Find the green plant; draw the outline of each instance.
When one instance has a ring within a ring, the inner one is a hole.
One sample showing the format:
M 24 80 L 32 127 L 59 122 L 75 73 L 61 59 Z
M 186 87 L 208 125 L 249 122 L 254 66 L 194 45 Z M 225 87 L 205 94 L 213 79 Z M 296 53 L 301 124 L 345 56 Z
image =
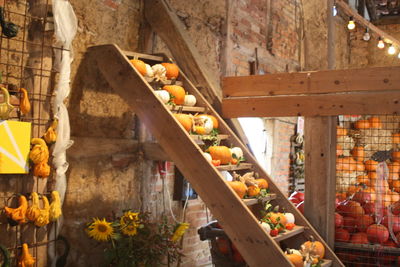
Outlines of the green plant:
M 104 266 L 129 267 L 152 267 L 166 265 L 168 266 L 175 262 L 179 262 L 182 256 L 179 241 L 189 224 L 182 223 L 177 225 L 169 223 L 165 216 L 157 223 L 150 222 L 149 213 L 137 213 L 128 210 L 120 217 L 115 218 L 111 223 L 104 220 L 95 219 L 88 226 L 88 235 L 98 241 L 105 241 L 110 245 L 105 249 L 104 256 Z

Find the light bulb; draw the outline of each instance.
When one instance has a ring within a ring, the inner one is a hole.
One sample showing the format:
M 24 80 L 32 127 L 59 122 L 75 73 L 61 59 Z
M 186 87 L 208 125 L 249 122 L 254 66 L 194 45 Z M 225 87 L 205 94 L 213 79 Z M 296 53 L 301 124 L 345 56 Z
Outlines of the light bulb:
M 400 54 L 399 52 L 398 57 L 400 60 Z
M 335 16 L 339 13 L 338 12 L 336 5 L 333 5 L 332 10 L 332 15 Z
M 377 47 L 380 49 L 382 49 L 386 46 L 385 45 L 382 39 L 380 37 L 379 39 Z
M 349 30 L 351 30 L 355 29 L 356 26 L 354 21 L 353 17 L 350 17 L 350 19 L 347 26 Z
M 369 32 L 368 28 L 367 28 L 363 36 L 363 40 L 365 41 L 369 41 L 371 37 L 369 33 Z
M 392 44 L 388 49 L 388 54 L 390 55 L 394 55 L 396 53 L 396 49 Z

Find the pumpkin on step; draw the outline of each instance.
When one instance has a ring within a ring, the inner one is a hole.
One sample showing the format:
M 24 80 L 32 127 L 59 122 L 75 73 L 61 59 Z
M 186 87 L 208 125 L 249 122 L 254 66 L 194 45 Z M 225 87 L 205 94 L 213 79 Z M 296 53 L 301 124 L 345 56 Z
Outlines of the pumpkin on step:
M 194 132 L 200 135 L 209 134 L 213 129 L 213 124 L 212 120 L 208 117 L 204 116 L 196 116 L 193 118 L 194 122 L 193 132 Z
M 286 256 L 291 263 L 296 267 L 303 267 L 303 257 L 297 253 L 291 253 L 293 252 L 289 249 L 287 249 L 287 251 L 285 253 Z
M 247 191 L 247 188 L 245 184 L 239 181 L 228 181 L 229 186 L 234 190 L 239 197 L 240 198 L 242 199 L 245 195 Z
M 172 63 L 162 63 L 160 64 L 166 68 L 166 77 L 169 79 L 176 79 L 179 75 L 179 70 L 178 66 Z
M 197 101 L 195 96 L 193 95 L 185 95 L 184 101 L 184 105 L 187 106 L 195 106 L 195 105 Z
M 276 206 L 273 211 L 267 213 L 264 219 L 268 219 L 271 223 L 275 225 L 282 224 L 284 228 L 285 224 L 286 226 L 287 220 L 284 214 L 280 212 L 279 211 L 279 206 Z
M 130 62 L 140 74 L 144 76 L 145 74 L 146 76 L 147 71 L 145 63 L 141 60 L 136 59 L 132 59 L 131 61 L 130 59 Z
M 250 185 L 249 187 L 248 185 L 247 195 L 250 197 L 254 197 L 259 195 L 260 193 L 260 188 L 258 186 L 254 185 Z
M 192 117 L 190 115 L 184 114 L 174 114 L 174 116 L 185 129 L 185 130 L 189 132 L 192 128 L 193 123 L 192 121 Z
M 213 160 L 220 160 L 221 162 L 221 164 L 228 164 L 230 163 L 232 159 L 231 152 L 229 148 L 225 146 L 210 146 L 209 148 L 209 152 L 212 157 Z
M 325 255 L 325 248 L 323 244 L 321 242 L 317 241 L 311 236 L 310 239 L 310 241 L 306 241 L 301 247 L 302 247 L 302 252 L 308 252 L 312 255 L 314 255 L 318 257 L 319 259 L 323 259 Z
M 165 90 L 169 92 L 173 97 L 173 102 L 177 105 L 183 105 L 184 103 L 186 93 L 183 87 L 176 85 L 165 85 L 163 88 L 163 90 Z
M 164 90 L 158 90 L 154 91 L 154 92 L 159 99 L 165 104 L 167 104 L 170 100 L 170 93 L 168 91 Z

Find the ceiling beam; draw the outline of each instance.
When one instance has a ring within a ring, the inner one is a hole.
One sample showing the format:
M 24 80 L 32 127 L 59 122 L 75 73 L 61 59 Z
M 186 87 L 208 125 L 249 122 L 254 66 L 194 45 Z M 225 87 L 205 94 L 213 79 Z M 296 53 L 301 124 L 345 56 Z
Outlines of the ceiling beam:
M 365 2 L 368 12 L 369 16 L 371 21 L 375 22 L 377 19 L 377 15 L 375 1 L 373 0 L 365 0 Z

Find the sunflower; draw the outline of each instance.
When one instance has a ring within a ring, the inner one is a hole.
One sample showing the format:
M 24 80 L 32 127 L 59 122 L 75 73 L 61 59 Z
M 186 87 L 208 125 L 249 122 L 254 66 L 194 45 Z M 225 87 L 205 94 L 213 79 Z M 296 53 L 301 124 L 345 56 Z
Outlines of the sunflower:
M 88 226 L 88 235 L 92 238 L 98 241 L 106 241 L 110 239 L 113 235 L 114 234 L 114 230 L 110 222 L 107 222 L 103 217 L 103 220 L 97 219 L 99 218 L 94 218 L 92 223 Z
M 128 211 L 124 213 L 120 220 L 121 229 L 122 233 L 129 236 L 133 236 L 137 234 L 137 229 L 139 226 L 139 213 L 135 213 Z

